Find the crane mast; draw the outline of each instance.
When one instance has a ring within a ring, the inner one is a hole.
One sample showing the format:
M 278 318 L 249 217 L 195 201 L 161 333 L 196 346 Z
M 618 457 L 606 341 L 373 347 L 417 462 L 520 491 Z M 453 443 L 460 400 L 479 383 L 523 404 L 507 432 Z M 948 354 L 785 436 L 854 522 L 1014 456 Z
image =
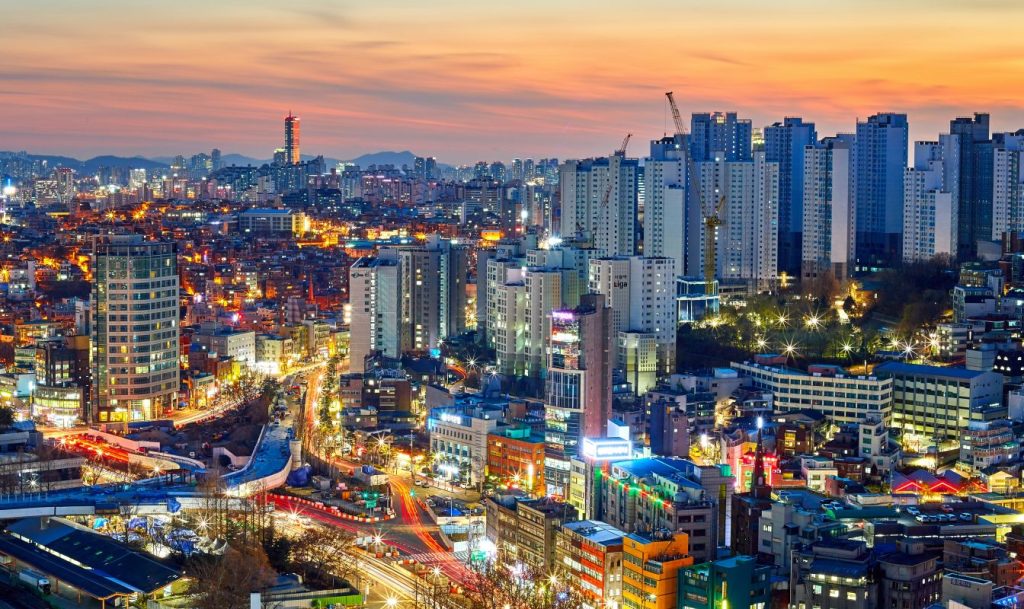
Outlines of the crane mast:
M 687 148 L 684 152 L 687 160 L 687 171 L 691 182 L 696 192 L 703 220 L 704 251 L 703 272 L 705 287 L 705 295 L 710 296 L 715 295 L 715 276 L 717 269 L 717 257 L 716 236 L 718 227 L 723 224 L 721 214 L 726 202 L 726 197 L 722 196 L 713 206 L 706 203 L 702 192 L 700 179 L 688 145 L 688 135 L 680 112 L 673 96 L 673 92 L 669 91 L 665 94 L 669 103 L 675 127 L 675 133 Z

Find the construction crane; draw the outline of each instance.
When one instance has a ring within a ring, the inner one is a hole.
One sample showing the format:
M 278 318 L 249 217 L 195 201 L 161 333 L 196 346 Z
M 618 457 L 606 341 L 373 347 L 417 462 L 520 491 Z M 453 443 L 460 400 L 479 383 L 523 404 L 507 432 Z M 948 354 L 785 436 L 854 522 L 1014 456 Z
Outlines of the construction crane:
M 715 276 L 717 268 L 717 250 L 715 237 L 718 227 L 723 224 L 721 214 L 726 202 L 726 197 L 722 196 L 713 207 L 706 204 L 701 188 L 701 181 L 699 177 L 688 145 L 686 129 L 680 112 L 673 96 L 673 92 L 669 91 L 665 94 L 668 100 L 676 130 L 675 134 L 688 149 L 684 151 L 687 161 L 687 169 L 690 180 L 696 192 L 704 224 L 704 258 L 703 271 L 706 296 L 713 296 L 715 291 Z
M 602 209 L 606 208 L 609 202 L 611 192 L 613 189 L 614 181 L 611 175 L 611 164 L 609 160 L 609 184 L 603 196 L 601 207 Z M 620 146 L 613 154 L 613 156 L 622 157 L 624 158 L 628 144 L 632 136 L 632 133 L 627 133 Z

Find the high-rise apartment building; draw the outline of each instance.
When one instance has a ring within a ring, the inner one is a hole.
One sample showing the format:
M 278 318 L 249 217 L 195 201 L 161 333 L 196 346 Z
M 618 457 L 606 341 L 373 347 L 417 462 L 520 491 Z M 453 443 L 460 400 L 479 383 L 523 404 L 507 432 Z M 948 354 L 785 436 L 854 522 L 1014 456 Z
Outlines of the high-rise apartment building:
M 632 256 L 590 260 L 590 292 L 604 294 L 612 316 L 612 338 L 622 345 L 621 334 L 627 332 L 638 334 L 649 334 L 657 346 L 657 373 L 668 374 L 674 371 L 674 362 L 676 331 L 676 302 L 675 259 L 666 257 Z M 620 348 L 613 356 L 616 367 L 623 367 L 626 353 Z M 629 344 L 635 343 L 639 339 L 635 337 Z
M 468 249 L 443 239 L 436 234 L 428 236 L 426 243 L 410 246 L 399 246 L 384 249 L 395 251 L 400 262 L 402 278 L 402 350 L 424 351 L 437 348 L 443 339 L 463 333 L 466 328 L 466 280 L 468 273 Z
M 956 118 L 950 122 L 950 134 L 957 138 L 958 153 L 957 157 L 956 210 L 954 225 L 957 229 L 956 254 L 958 261 L 970 260 L 976 258 L 978 242 L 992 240 L 993 229 L 993 144 L 989 136 L 989 114 L 976 113 L 973 118 L 965 117 Z
M 1002 241 L 1005 233 L 1017 233 L 1024 232 L 1024 153 L 1024 130 L 1020 130 L 1015 133 L 1002 133 L 993 135 L 993 219 L 991 240 Z
M 605 158 L 566 161 L 559 168 L 559 182 L 561 197 L 561 232 L 563 236 L 577 236 L 591 242 L 599 256 L 631 255 L 635 253 L 637 244 L 638 190 L 639 162 L 635 159 L 627 159 L 623 155 L 615 154 Z
M 96 239 L 93 246 L 92 329 L 93 410 L 87 418 L 97 422 L 126 422 L 159 418 L 164 412 L 177 406 L 179 383 L 179 285 L 176 244 L 144 240 L 140 235 L 113 235 Z
M 713 113 L 693 113 L 691 119 L 690 151 L 696 162 L 713 161 L 717 159 L 728 161 L 752 161 L 752 122 L 748 119 L 739 119 L 736 112 L 715 112 Z
M 767 162 L 764 152 L 757 152 L 752 161 L 733 161 L 721 160 L 698 163 L 697 170 L 700 175 L 702 195 L 708 206 L 724 197 L 725 203 L 719 215 L 722 222 L 715 235 L 705 235 L 701 230 L 701 239 L 690 239 L 692 257 L 700 260 L 702 269 L 704 254 L 703 239 L 716 238 L 717 262 L 716 277 L 720 280 L 746 283 L 752 290 L 761 291 L 771 289 L 777 279 L 778 267 L 778 203 L 779 163 Z
M 848 276 L 852 256 L 852 176 L 851 153 L 855 138 L 851 135 L 840 135 L 833 138 L 826 138 L 819 144 L 806 147 L 804 155 L 800 274 L 802 279 L 810 280 L 831 271 L 840 282 Z
M 804 176 L 804 161 L 805 149 L 816 144 L 817 137 L 814 123 L 805 123 L 801 117 L 786 117 L 782 123 L 776 123 L 764 129 L 764 145 L 765 157 L 768 162 L 779 163 L 779 269 L 794 276 L 801 271 L 802 251 L 801 245 L 803 226 Z
M 898 262 L 902 252 L 901 244 L 904 191 L 903 176 L 908 154 L 908 122 L 905 114 L 884 113 L 871 116 L 865 121 L 857 123 L 854 153 L 855 248 L 854 253 L 856 265 L 862 269 L 890 266 Z
M 378 257 L 359 258 L 349 269 L 349 289 L 351 309 L 350 342 L 349 352 L 351 372 L 364 372 L 364 357 L 379 350 L 386 356 L 396 358 L 401 355 L 402 341 L 402 310 L 403 296 L 401 264 L 395 251 L 383 250 Z
M 285 163 L 289 165 L 295 165 L 301 163 L 300 150 L 300 118 L 293 115 L 290 110 L 288 115 L 285 119 L 285 145 L 284 149 L 285 155 Z
M 602 294 L 586 294 L 581 299 L 580 306 L 572 310 L 554 310 L 550 312 L 550 331 L 547 342 L 548 366 L 546 385 L 546 439 L 548 446 L 545 462 L 545 478 L 550 494 L 565 496 L 568 486 L 570 459 L 578 454 L 578 447 L 583 437 L 600 437 L 611 414 L 612 391 L 612 362 L 611 313 Z
M 687 235 L 693 231 L 689 226 L 695 222 L 700 227 L 699 208 L 694 220 L 689 217 L 687 202 L 687 147 L 685 141 L 676 135 L 651 142 L 651 152 L 644 165 L 645 195 L 643 222 L 644 234 L 644 256 L 662 256 L 674 259 L 676 272 L 682 274 L 686 272 Z
M 905 263 L 928 260 L 939 254 L 949 254 L 954 251 L 953 204 L 954 196 L 947 181 L 948 174 L 946 168 L 950 153 L 956 153 L 957 139 L 944 134 L 938 142 L 915 142 L 913 166 L 905 169 L 902 258 Z

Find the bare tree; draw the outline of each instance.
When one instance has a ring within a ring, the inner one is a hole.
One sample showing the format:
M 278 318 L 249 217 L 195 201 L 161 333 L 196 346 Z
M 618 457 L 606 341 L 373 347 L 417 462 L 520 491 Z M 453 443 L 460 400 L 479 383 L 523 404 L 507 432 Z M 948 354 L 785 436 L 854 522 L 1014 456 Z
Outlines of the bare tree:
M 306 529 L 292 541 L 291 560 L 295 568 L 308 579 L 315 579 L 334 588 L 340 579 L 352 583 L 362 575 L 362 564 L 358 553 L 354 551 L 356 538 L 352 533 L 336 527 L 319 527 Z
M 192 606 L 198 609 L 249 609 L 251 592 L 262 592 L 274 583 L 276 575 L 270 565 L 265 552 L 260 545 L 237 543 L 229 547 L 223 556 L 216 557 L 208 556 L 197 557 L 189 564 L 186 570 L 190 578 L 189 592 L 192 596 Z
M 475 567 L 465 589 L 466 609 L 504 609 L 511 607 L 522 609 L 582 609 L 584 602 L 584 595 L 575 586 L 568 575 L 558 572 L 547 573 L 542 570 L 519 565 L 511 565 L 491 562 L 481 564 Z

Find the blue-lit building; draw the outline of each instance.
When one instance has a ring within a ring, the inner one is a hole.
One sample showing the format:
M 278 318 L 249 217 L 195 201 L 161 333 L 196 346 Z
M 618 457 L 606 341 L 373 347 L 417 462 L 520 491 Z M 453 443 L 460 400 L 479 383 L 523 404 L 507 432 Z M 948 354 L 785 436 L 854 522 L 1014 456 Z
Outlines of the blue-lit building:
M 782 123 L 777 122 L 764 129 L 764 139 L 766 162 L 779 162 L 779 255 L 778 260 L 779 270 L 794 275 L 800 272 L 802 223 L 803 223 L 804 155 L 806 147 L 815 145 L 817 136 L 814 123 L 805 123 L 800 117 L 786 117 Z
M 965 117 L 956 118 L 950 122 L 950 132 L 957 140 L 957 157 L 954 161 L 958 188 L 955 215 L 957 259 L 961 261 L 975 259 L 978 241 L 993 241 L 993 196 L 994 158 L 993 143 L 989 135 L 989 115 L 985 113 L 976 113 L 973 118 Z
M 906 114 L 883 113 L 871 116 L 865 121 L 857 123 L 856 140 L 853 157 L 854 167 L 855 243 L 855 261 L 859 271 L 866 271 L 892 265 L 900 261 L 902 253 L 902 225 L 904 193 L 904 176 L 908 155 L 908 123 Z

